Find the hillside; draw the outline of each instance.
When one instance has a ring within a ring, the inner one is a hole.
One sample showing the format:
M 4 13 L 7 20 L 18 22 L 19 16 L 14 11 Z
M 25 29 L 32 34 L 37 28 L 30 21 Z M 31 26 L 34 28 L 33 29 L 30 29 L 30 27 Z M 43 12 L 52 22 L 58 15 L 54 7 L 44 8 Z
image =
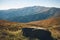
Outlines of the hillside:
M 43 27 L 48 29 L 52 34 L 52 36 L 60 40 L 60 17 L 54 17 L 56 18 L 51 18 L 44 20 L 31 22 L 27 23 L 28 25 L 35 26 Z
M 35 21 L 27 23 L 28 24 L 40 26 L 51 26 L 56 25 L 60 25 L 60 17 L 55 17 L 57 18 L 51 18 L 44 20 L 39 21 Z
M 26 37 L 22 36 L 22 33 L 23 31 L 22 30 L 23 28 L 32 28 L 33 30 L 39 30 L 39 27 L 41 30 L 50 31 L 53 38 L 60 39 L 60 24 L 59 24 L 60 23 L 60 20 L 58 20 L 59 18 L 52 19 L 52 18 L 47 20 L 43 20 L 39 22 L 39 21 L 36 21 L 36 22 L 30 22 L 30 23 L 18 23 L 18 22 L 9 22 L 9 21 L 0 20 L 0 39 L 3 40 L 5 39 L 5 40 L 12 40 L 12 39 L 14 40 L 15 39 L 15 40 L 25 40 L 25 39 L 28 40 L 29 38 L 26 38 Z M 10 38 L 11 35 L 12 39 Z M 53 24 L 51 25 L 51 23 Z M 46 23 L 44 24 L 44 23 Z M 19 35 L 21 35 L 19 36 Z M 36 28 L 35 27 L 36 27 Z M 34 28 L 34 29 L 33 28 Z M 4 36 L 4 37 L 3 36 Z M 3 37 L 3 38 L 2 38 Z
M 24 22 L 22 23 L 27 22 L 35 21 L 42 20 L 43 20 L 47 19 L 51 17 L 56 17 L 60 16 L 60 8 L 56 8 L 52 7 L 51 8 L 47 7 L 37 6 L 31 6 L 33 7 L 28 7 L 16 9 L 3 10 L 0 10 L 0 20 L 5 20 L 15 22 Z

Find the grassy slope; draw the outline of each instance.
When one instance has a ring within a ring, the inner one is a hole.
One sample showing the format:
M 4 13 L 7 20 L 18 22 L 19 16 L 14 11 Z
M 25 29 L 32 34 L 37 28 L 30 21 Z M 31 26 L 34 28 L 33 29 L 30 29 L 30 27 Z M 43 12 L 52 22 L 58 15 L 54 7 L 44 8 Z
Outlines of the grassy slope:
M 54 37 L 60 40 L 60 17 L 56 17 L 58 18 L 53 18 L 45 20 L 40 21 L 36 21 L 27 23 L 28 24 L 36 26 L 44 27 L 48 29 L 50 31 L 51 31 L 53 37 Z
M 53 18 L 45 20 L 33 22 L 27 23 L 22 23 L 12 22 L 1 20 L 0 21 L 0 39 L 3 40 L 28 40 L 30 38 L 27 38 L 23 36 L 22 37 L 22 32 L 21 28 L 28 27 L 34 27 L 32 26 L 38 27 L 42 27 L 46 28 L 51 32 L 53 37 L 59 39 L 60 39 L 60 17 L 58 18 Z

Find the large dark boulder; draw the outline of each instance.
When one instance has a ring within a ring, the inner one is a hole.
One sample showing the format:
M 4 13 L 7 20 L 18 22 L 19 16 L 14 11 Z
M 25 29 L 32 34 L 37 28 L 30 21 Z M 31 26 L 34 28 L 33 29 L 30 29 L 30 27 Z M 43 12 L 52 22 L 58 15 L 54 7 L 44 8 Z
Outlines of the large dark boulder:
M 42 29 L 38 29 L 30 28 L 23 28 L 22 30 L 23 32 L 23 36 L 28 37 L 31 39 L 33 38 L 37 38 L 41 40 L 53 40 L 52 36 L 51 38 L 51 33 L 48 31 Z

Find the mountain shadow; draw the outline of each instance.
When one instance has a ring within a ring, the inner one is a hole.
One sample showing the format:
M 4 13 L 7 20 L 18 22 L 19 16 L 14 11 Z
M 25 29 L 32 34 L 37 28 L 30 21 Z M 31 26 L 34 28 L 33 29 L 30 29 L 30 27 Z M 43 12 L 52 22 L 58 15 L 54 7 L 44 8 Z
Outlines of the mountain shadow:
M 23 32 L 23 36 L 28 37 L 29 37 L 29 40 L 32 40 L 36 38 L 40 40 L 56 40 L 52 38 L 54 37 L 52 37 L 50 32 L 45 30 L 40 29 L 28 28 L 24 28 L 22 30 Z
M 3 10 L 0 10 L 0 20 L 5 20 L 15 22 L 24 22 L 22 23 L 35 21 L 42 20 L 43 20 L 53 17 L 57 18 L 55 17 L 60 17 L 60 8 L 48 7 L 35 6 L 31 6 L 33 7 L 27 7 L 16 9 Z

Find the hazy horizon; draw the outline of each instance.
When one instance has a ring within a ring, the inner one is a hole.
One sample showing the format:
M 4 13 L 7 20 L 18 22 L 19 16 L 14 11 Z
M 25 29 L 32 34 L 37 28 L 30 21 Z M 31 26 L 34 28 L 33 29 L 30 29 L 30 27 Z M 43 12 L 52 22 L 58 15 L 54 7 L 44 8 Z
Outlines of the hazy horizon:
M 1 10 L 14 9 L 21 8 L 33 6 L 38 6 L 51 7 L 55 7 L 60 8 L 60 0 L 0 0 L 0 10 Z

